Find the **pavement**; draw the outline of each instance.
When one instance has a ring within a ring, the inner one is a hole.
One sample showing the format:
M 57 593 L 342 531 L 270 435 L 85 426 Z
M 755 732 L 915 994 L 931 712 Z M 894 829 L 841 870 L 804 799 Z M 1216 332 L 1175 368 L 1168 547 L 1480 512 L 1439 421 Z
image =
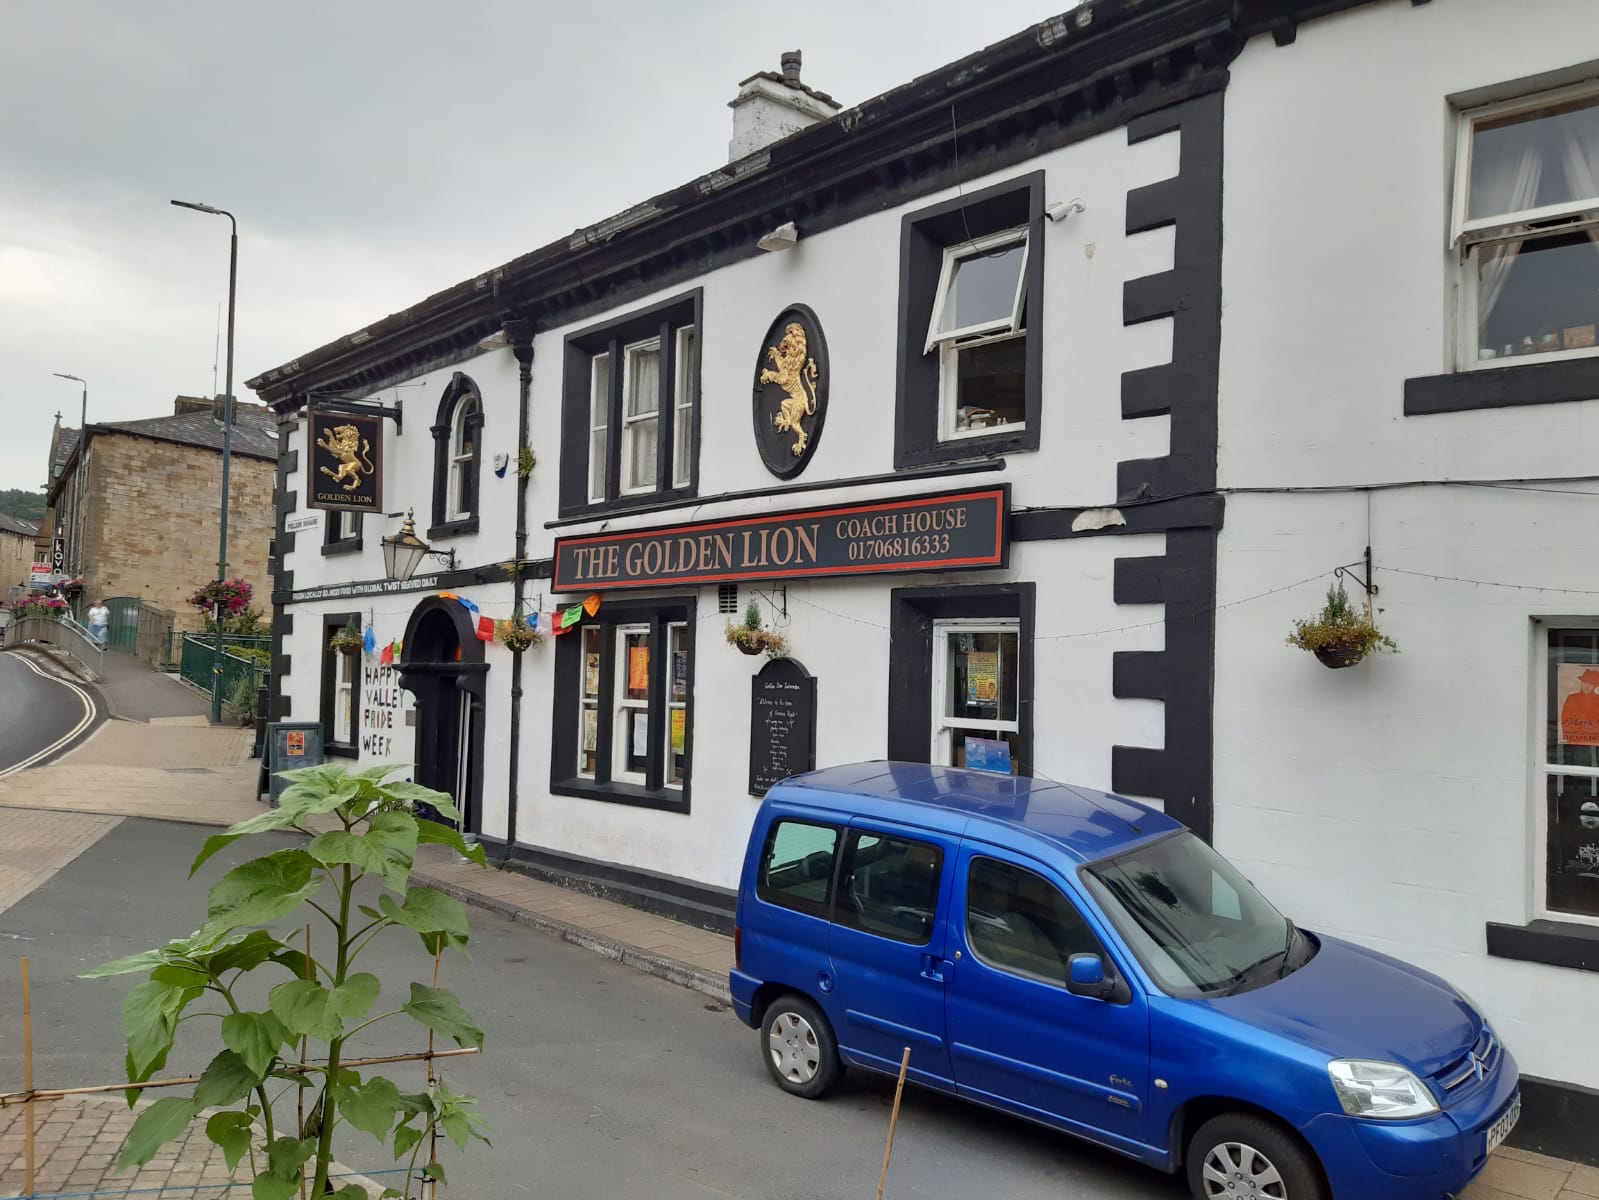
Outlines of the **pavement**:
M 109 657 L 101 693 L 114 716 L 86 742 L 59 761 L 0 780 L 0 808 L 19 809 L 15 836 L 0 852 L 0 912 L 39 887 L 127 818 L 148 818 L 222 827 L 262 811 L 255 793 L 257 765 L 249 756 L 252 740 L 249 729 L 209 725 L 203 714 L 204 701 L 173 680 L 149 669 L 123 670 L 129 661 Z M 441 847 L 422 847 L 415 876 L 478 907 L 724 1002 L 733 955 L 731 938 L 499 868 L 482 869 L 459 861 Z M 124 1195 L 132 1183 L 109 1172 L 108 1165 L 125 1125 L 106 1116 L 92 1132 L 86 1132 L 103 1114 L 85 1104 L 51 1111 L 39 1128 L 40 1146 L 49 1148 L 52 1184 L 71 1194 Z M 1503 1146 L 1462 1200 L 1592 1200 L 1599 1197 L 1599 1170 Z M 209 1146 L 202 1137 L 187 1152 L 175 1155 L 155 1200 L 189 1200 L 205 1177 L 209 1161 L 199 1157 Z M 0 1162 L 0 1200 L 22 1191 L 15 1175 L 20 1153 L 13 1108 L 0 1110 Z M 41 1174 L 39 1200 L 51 1195 Z M 80 1186 L 99 1170 L 95 1187 Z

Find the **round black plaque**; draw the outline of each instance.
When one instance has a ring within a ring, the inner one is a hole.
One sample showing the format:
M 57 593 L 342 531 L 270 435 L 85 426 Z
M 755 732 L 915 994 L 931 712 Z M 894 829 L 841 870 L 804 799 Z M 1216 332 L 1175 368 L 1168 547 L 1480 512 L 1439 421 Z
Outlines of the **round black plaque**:
M 785 309 L 771 325 L 761 346 L 755 372 L 752 409 L 756 445 L 766 468 L 779 479 L 790 479 L 801 473 L 809 462 L 819 441 L 826 413 L 830 374 L 824 334 L 815 313 L 805 305 L 796 304 Z

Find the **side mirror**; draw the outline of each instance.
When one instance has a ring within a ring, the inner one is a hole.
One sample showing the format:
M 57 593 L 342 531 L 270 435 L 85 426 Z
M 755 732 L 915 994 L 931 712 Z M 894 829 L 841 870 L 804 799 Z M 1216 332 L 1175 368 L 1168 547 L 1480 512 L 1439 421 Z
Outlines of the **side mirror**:
M 1077 953 L 1070 956 L 1067 986 L 1071 994 L 1104 1000 L 1110 998 L 1115 990 L 1115 982 L 1107 978 L 1104 962 L 1098 954 L 1088 953 Z

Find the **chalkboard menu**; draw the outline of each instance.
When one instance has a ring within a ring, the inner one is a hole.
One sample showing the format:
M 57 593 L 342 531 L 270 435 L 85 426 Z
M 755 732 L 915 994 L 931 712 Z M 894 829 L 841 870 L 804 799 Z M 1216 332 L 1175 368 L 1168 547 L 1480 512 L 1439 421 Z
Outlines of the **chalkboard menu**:
M 815 751 L 816 679 L 793 659 L 775 659 L 767 663 L 752 681 L 749 790 L 751 795 L 764 796 L 769 789 L 785 777 L 815 769 Z

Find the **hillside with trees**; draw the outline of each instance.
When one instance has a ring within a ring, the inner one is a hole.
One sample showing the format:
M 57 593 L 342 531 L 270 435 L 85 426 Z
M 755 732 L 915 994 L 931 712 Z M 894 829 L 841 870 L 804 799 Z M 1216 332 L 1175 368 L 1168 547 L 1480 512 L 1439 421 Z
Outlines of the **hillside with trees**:
M 43 519 L 45 512 L 45 499 L 43 493 L 37 490 L 11 489 L 0 489 L 0 512 L 17 519 L 37 522 Z

